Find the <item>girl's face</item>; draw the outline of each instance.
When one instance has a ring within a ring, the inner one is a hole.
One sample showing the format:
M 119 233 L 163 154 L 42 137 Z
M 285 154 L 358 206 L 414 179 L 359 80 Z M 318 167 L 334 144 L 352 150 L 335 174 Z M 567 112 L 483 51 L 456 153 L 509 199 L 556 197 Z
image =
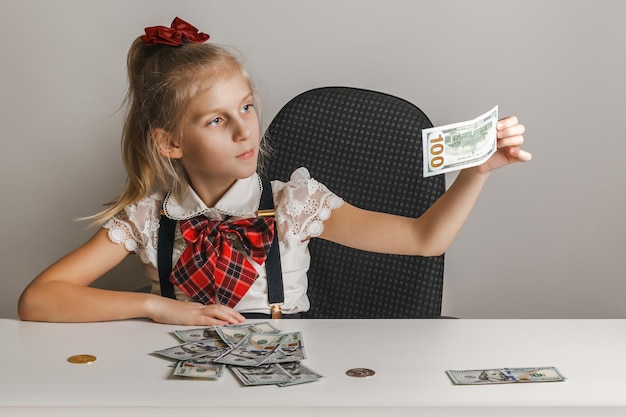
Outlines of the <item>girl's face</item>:
M 181 146 L 182 155 L 180 159 L 194 188 L 215 187 L 219 188 L 228 187 L 237 179 L 247 178 L 256 171 L 260 143 L 259 121 L 253 105 L 253 94 L 247 81 L 240 73 L 236 72 L 221 79 L 210 88 L 202 91 L 191 101 L 183 123 Z

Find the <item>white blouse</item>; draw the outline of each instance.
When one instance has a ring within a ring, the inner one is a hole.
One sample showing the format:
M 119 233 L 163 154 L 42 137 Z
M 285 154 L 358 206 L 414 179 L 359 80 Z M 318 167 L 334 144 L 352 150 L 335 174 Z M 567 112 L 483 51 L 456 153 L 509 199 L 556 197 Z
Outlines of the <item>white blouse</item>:
M 307 295 L 307 271 L 311 262 L 308 247 L 309 238 L 316 237 L 323 233 L 324 221 L 330 217 L 332 211 L 343 204 L 343 200 L 330 191 L 322 184 L 311 178 L 308 170 L 302 166 L 293 172 L 288 182 L 272 181 L 272 189 L 275 203 L 277 228 L 279 239 L 285 301 L 282 311 L 286 314 L 308 311 L 310 305 Z M 157 238 L 161 208 L 169 218 L 180 220 L 202 215 L 212 219 L 222 219 L 227 216 L 240 217 L 255 217 L 258 209 L 262 188 L 259 176 L 254 174 L 249 178 L 238 180 L 214 207 L 208 208 L 190 187 L 182 201 L 178 201 L 172 193 L 156 192 L 127 207 L 103 225 L 108 231 L 108 236 L 113 242 L 124 245 L 128 251 L 136 253 L 144 264 L 146 273 L 152 284 L 152 293 L 161 294 L 157 266 Z M 254 312 L 269 313 L 267 294 L 267 278 L 264 265 L 257 264 L 248 258 L 260 275 L 235 307 L 239 312 Z M 177 226 L 175 236 L 172 266 L 176 264 L 186 245 Z M 192 300 L 175 286 L 176 297 L 180 300 Z

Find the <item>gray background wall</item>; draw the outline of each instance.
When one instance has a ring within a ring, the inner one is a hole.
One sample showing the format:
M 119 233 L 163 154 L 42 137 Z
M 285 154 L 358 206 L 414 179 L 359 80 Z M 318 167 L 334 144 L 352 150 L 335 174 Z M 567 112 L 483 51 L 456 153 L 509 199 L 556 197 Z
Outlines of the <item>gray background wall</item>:
M 236 47 L 243 54 L 264 98 L 265 125 L 290 98 L 306 89 L 328 85 L 345 85 L 379 90 L 400 96 L 421 107 L 436 125 L 470 119 L 499 103 L 501 115 L 517 114 L 527 127 L 526 148 L 535 155 L 532 163 L 510 167 L 492 175 L 470 219 L 447 254 L 444 303 L 444 314 L 468 318 L 626 318 L 625 236 L 626 141 L 624 137 L 626 1 L 504 0 L 268 0 L 263 1 L 223 0 L 96 0 L 0 0 L 2 51 L 0 70 L 0 137 L 2 142 L 0 241 L 0 317 L 16 317 L 15 304 L 22 289 L 42 269 L 89 238 L 95 231 L 72 219 L 94 213 L 120 190 L 124 174 L 119 155 L 119 137 L 122 115 L 118 109 L 126 89 L 125 56 L 131 42 L 146 26 L 167 25 L 177 15 L 211 34 L 214 41 Z M 131 289 L 142 283 L 138 259 L 132 257 L 101 279 L 98 285 Z

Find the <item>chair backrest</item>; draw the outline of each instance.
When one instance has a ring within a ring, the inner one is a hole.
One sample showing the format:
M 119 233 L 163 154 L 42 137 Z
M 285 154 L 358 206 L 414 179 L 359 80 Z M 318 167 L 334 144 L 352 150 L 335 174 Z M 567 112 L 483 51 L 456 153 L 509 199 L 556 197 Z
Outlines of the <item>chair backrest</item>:
M 308 168 L 312 176 L 351 204 L 367 209 L 415 217 L 421 215 L 445 190 L 444 175 L 422 178 L 422 128 L 432 127 L 432 123 L 420 109 L 403 99 L 375 91 L 346 87 L 324 87 L 305 92 L 294 98 L 280 110 L 267 129 L 266 136 L 272 150 L 265 170 L 269 178 L 286 181 L 294 169 L 303 166 Z M 310 246 L 312 261 L 308 275 L 311 310 L 304 316 L 310 318 L 422 318 L 441 315 L 444 256 L 430 257 L 386 255 L 361 251 L 341 246 L 322 239 L 312 239 Z

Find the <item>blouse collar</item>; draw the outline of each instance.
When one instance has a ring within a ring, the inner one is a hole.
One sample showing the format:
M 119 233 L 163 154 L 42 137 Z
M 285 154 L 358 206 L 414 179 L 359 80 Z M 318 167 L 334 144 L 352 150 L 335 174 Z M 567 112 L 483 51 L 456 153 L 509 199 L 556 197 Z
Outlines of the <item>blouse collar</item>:
M 262 186 L 259 174 L 255 173 L 248 178 L 237 180 L 233 185 L 215 205 L 214 207 L 207 207 L 190 185 L 183 199 L 179 201 L 174 194 L 168 191 L 163 202 L 163 209 L 168 218 L 175 220 L 186 220 L 200 215 L 204 215 L 213 219 L 220 219 L 225 216 L 242 217 L 255 217 L 258 209 L 262 190 Z

